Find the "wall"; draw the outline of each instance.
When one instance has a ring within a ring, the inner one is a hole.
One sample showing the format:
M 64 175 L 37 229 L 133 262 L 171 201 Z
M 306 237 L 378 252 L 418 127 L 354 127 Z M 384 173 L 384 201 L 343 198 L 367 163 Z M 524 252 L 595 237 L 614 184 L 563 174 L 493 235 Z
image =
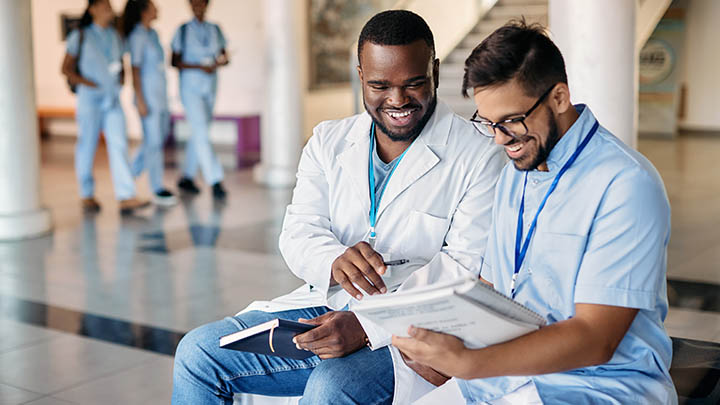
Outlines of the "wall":
M 262 21 L 261 0 L 215 0 L 210 3 L 207 20 L 220 24 L 228 41 L 227 49 L 232 63 L 219 71 L 220 85 L 216 107 L 216 114 L 229 115 L 252 115 L 260 113 L 263 103 L 263 71 L 264 55 L 261 45 Z M 75 105 L 75 98 L 68 90 L 65 80 L 60 74 L 60 67 L 65 51 L 65 44 L 60 37 L 60 15 L 64 13 L 81 14 L 88 3 L 84 0 L 32 0 L 36 93 L 37 104 L 41 107 L 66 107 Z M 178 26 L 190 18 L 191 13 L 187 2 L 182 0 L 155 0 L 160 15 L 154 26 L 160 37 L 162 43 L 169 53 L 171 39 Z M 128 74 L 122 99 L 128 122 L 128 130 L 131 137 L 139 137 L 140 129 L 136 110 L 132 103 L 131 79 Z M 179 99 L 176 70 L 168 66 L 168 89 L 172 113 L 182 113 L 182 108 Z M 117 14 L 121 14 L 125 4 L 125 0 L 110 0 Z
M 720 94 L 720 72 L 718 68 L 720 64 L 720 53 L 718 49 L 717 41 L 720 36 L 720 1 L 714 0 L 689 0 L 686 18 L 685 62 L 682 77 L 687 89 L 685 116 L 680 123 L 681 129 L 692 130 L 720 131 L 720 109 L 718 109 L 718 98 Z

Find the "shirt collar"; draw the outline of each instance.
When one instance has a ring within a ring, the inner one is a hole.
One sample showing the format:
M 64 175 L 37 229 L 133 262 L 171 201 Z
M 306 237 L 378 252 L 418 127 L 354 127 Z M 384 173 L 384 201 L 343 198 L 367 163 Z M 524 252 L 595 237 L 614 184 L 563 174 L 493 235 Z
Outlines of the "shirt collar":
M 564 164 L 572 155 L 595 123 L 596 119 L 588 107 L 583 104 L 578 104 L 574 106 L 579 114 L 578 118 L 553 148 L 550 153 L 547 160 L 547 165 L 550 172 L 555 172 L 561 168 Z
M 95 23 L 93 22 L 90 27 L 94 30 L 98 32 L 98 33 L 105 34 L 107 30 L 107 28 L 103 28 Z

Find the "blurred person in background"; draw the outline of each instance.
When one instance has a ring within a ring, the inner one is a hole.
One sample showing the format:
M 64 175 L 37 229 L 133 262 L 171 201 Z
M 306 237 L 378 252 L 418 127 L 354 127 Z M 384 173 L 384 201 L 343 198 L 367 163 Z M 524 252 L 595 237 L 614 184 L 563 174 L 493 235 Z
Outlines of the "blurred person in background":
M 179 27 L 172 40 L 172 65 L 179 69 L 180 95 L 191 130 L 191 135 L 187 143 L 185 162 L 182 176 L 178 183 L 179 190 L 189 194 L 196 194 L 200 191 L 193 181 L 199 165 L 206 184 L 211 185 L 213 196 L 217 199 L 225 199 L 226 192 L 222 184 L 223 171 L 220 163 L 213 151 L 209 136 L 209 131 L 217 90 L 217 68 L 229 64 L 225 48 L 226 44 L 224 36 L 218 25 L 204 21 L 209 0 L 189 0 L 195 18 Z
M 148 170 L 150 184 L 154 194 L 153 203 L 163 206 L 170 206 L 177 203 L 175 196 L 163 186 L 163 173 L 164 165 L 163 144 L 169 128 L 170 117 L 168 107 L 167 97 L 164 53 L 157 33 L 151 26 L 152 21 L 157 20 L 158 12 L 153 0 L 129 0 L 126 4 L 122 20 L 122 31 L 131 58 L 133 85 L 135 93 L 135 103 L 142 122 L 143 136 L 142 144 L 132 162 L 131 168 L 133 176 L 138 177 L 144 169 Z
M 67 50 L 62 67 L 62 72 L 67 78 L 72 90 L 77 93 L 76 120 L 79 128 L 75 156 L 76 175 L 79 183 L 83 209 L 87 212 L 96 212 L 100 210 L 100 206 L 94 196 L 94 180 L 92 172 L 94 159 L 100 132 L 102 130 L 106 141 L 115 194 L 120 203 L 120 211 L 125 214 L 148 205 L 148 201 L 137 199 L 135 187 L 127 155 L 127 142 L 125 118 L 119 99 L 124 73 L 122 61 L 123 43 L 116 31 L 111 25 L 115 17 L 113 10 L 108 0 L 89 0 L 79 27 L 67 37 Z

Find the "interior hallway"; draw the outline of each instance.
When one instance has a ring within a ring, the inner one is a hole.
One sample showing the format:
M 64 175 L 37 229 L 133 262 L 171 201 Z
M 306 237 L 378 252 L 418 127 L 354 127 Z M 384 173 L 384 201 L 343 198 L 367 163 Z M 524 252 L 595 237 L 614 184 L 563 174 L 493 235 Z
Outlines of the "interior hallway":
M 51 210 L 56 227 L 51 235 L 27 241 L 0 244 L 0 404 L 124 404 L 169 403 L 171 388 L 172 354 L 179 337 L 193 327 L 235 313 L 254 300 L 276 297 L 302 284 L 286 268 L 276 246 L 284 209 L 291 196 L 291 190 L 261 188 L 252 182 L 250 170 L 234 171 L 226 167 L 227 204 L 214 204 L 206 187 L 200 195 L 169 209 L 148 208 L 130 217 L 121 217 L 113 199 L 105 150 L 98 150 L 96 168 L 97 196 L 104 209 L 97 215 L 86 216 L 80 211 L 73 169 L 73 144 L 71 139 L 53 138 L 42 143 L 42 192 L 44 204 Z M 665 181 L 673 211 L 673 231 L 668 256 L 669 295 L 672 306 L 665 326 L 673 337 L 720 343 L 720 234 L 720 177 L 715 174 L 719 169 L 720 137 L 684 136 L 674 141 L 640 139 L 640 150 L 653 161 Z M 166 184 L 174 187 L 178 171 L 170 168 L 166 173 Z M 144 177 L 138 186 L 141 194 L 150 195 Z M 720 345 L 706 344 L 718 354 Z M 224 155 L 224 161 L 231 162 L 232 156 Z

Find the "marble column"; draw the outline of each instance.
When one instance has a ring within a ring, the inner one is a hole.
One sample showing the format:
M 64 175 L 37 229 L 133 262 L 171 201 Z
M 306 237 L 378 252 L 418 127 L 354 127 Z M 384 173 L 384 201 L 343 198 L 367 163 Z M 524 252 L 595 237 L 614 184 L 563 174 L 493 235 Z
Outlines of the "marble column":
M 602 125 L 627 144 L 636 148 L 637 140 L 638 56 L 635 47 L 637 3 L 633 0 L 549 0 L 549 24 L 553 39 L 562 52 L 566 62 L 571 98 L 574 103 L 584 103 L 590 107 Z
M 41 206 L 40 195 L 40 161 L 35 99 L 31 18 L 31 2 L 24 0 L 2 0 L 0 4 L 0 81 L 0 161 L 0 240 L 14 240 L 34 237 L 48 232 L 52 226 L 49 212 Z

